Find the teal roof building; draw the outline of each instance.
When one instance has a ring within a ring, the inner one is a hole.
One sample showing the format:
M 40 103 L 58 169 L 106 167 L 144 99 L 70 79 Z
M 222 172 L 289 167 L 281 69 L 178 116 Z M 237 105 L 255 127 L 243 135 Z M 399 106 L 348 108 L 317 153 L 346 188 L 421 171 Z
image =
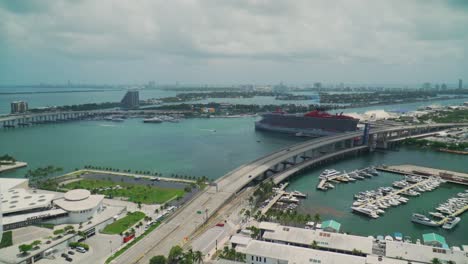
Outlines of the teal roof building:
M 341 227 L 341 224 L 339 222 L 332 220 L 327 220 L 322 223 L 322 226 L 321 226 L 324 231 L 333 232 L 339 232 Z
M 423 234 L 423 243 L 426 245 L 438 247 L 448 247 L 446 241 L 444 237 L 438 234 L 434 233 L 426 233 L 428 234 Z

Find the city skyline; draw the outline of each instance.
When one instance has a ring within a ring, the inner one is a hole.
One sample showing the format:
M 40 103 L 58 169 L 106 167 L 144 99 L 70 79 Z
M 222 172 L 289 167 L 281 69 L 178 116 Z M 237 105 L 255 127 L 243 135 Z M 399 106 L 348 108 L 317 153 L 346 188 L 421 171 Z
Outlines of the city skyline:
M 305 83 L 314 81 L 344 83 L 456 83 L 458 79 L 468 79 L 466 58 L 468 30 L 462 26 L 468 23 L 468 5 L 463 1 L 363 1 L 350 3 L 343 2 L 340 9 L 325 1 L 311 2 L 274 2 L 244 1 L 232 3 L 207 1 L 193 2 L 172 2 L 144 1 L 136 5 L 129 1 L 96 3 L 92 1 L 69 2 L 65 1 L 30 1 L 26 4 L 10 1 L 0 2 L 0 55 L 3 59 L 0 63 L 0 84 L 47 83 L 65 83 L 69 80 L 78 83 L 132 83 L 155 79 L 157 83 L 186 83 L 197 84 L 226 83 Z

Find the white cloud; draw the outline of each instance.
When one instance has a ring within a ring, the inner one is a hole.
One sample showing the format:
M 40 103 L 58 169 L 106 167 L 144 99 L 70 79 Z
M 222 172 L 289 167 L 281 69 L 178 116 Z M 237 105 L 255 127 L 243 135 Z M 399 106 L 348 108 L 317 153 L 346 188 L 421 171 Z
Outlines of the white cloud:
M 0 7 L 0 38 L 6 39 L 7 46 L 19 52 L 44 52 L 73 59 L 94 60 L 136 60 L 152 58 L 159 61 L 177 61 L 181 59 L 203 61 L 208 64 L 214 60 L 265 60 L 275 62 L 287 62 L 334 63 L 338 64 L 373 63 L 380 65 L 402 65 L 424 63 L 428 61 L 460 61 L 465 58 L 468 40 L 468 11 L 457 6 L 450 6 L 440 1 L 411 1 L 361 0 L 313 1 L 307 0 L 285 1 L 250 0 L 226 1 L 207 0 L 203 1 L 187 0 L 176 1 L 154 0 L 121 0 L 45 1 L 33 0 L 26 6 L 14 6 L 17 0 Z

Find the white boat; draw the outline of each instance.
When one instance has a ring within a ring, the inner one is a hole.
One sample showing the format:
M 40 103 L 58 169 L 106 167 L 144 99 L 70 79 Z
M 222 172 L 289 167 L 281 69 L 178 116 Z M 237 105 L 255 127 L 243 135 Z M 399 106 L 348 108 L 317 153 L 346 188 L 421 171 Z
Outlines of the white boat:
M 442 227 L 444 229 L 450 230 L 451 229 L 457 225 L 461 220 L 461 218 L 459 217 L 452 217 L 454 218 L 450 218 Z
M 328 169 L 324 170 L 320 175 L 319 178 L 322 179 L 328 179 L 330 177 L 335 176 L 339 174 L 340 174 L 340 172 L 336 170 L 332 169 Z
M 393 241 L 394 240 L 392 236 L 388 235 L 386 236 L 385 237 L 385 241 Z
M 417 223 L 429 226 L 440 226 L 436 222 L 423 215 L 414 213 L 412 216 L 411 221 Z
M 442 213 L 436 212 L 429 212 L 429 214 L 435 217 L 441 218 L 445 218 L 445 217 Z
M 290 193 L 292 194 L 290 195 L 301 198 L 306 198 L 307 196 L 307 195 L 296 190 Z
M 379 217 L 377 213 L 373 210 L 368 208 L 362 207 L 351 207 L 351 208 L 353 211 L 361 213 L 375 219 Z

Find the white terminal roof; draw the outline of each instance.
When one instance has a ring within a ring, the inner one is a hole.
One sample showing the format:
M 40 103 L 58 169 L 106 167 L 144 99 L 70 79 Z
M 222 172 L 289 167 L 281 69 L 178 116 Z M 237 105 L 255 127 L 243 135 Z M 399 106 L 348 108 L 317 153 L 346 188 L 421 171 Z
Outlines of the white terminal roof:
M 78 211 L 94 209 L 96 207 L 103 201 L 105 195 L 91 195 L 89 191 L 81 189 L 75 189 L 77 190 L 72 190 L 65 193 L 64 198 L 54 200 L 54 204 L 63 209 L 67 211 L 77 212 Z
M 44 208 L 51 206 L 51 202 L 55 195 L 53 194 L 42 194 L 31 193 L 23 189 L 12 189 L 1 193 L 1 210 L 2 214 L 6 214 L 11 213 L 24 211 L 33 209 Z
M 6 192 L 11 189 L 23 184 L 23 183 L 28 182 L 28 179 L 18 178 L 0 178 L 0 193 L 2 193 Z
M 24 214 L 3 217 L 2 222 L 3 225 L 6 225 L 16 223 L 20 223 L 28 220 L 42 218 L 55 216 L 66 213 L 66 211 L 62 209 L 53 209 L 49 210 L 37 212 Z
M 362 251 L 363 253 L 370 254 L 372 253 L 373 239 L 368 237 L 349 235 L 347 234 L 327 232 L 322 230 L 315 230 L 284 226 L 274 223 L 261 222 L 259 226 L 260 229 L 265 230 L 263 237 L 265 240 L 286 242 L 287 243 L 302 245 L 311 245 L 315 239 L 318 245 L 318 246 L 328 248 L 346 251 L 352 251 L 355 249 Z
M 336 253 L 328 251 L 315 250 L 313 249 L 274 243 L 255 240 L 252 240 L 245 249 L 242 250 L 244 254 L 258 256 L 273 259 L 287 261 L 288 264 L 320 263 L 327 264 L 365 264 L 367 258 L 345 254 Z

